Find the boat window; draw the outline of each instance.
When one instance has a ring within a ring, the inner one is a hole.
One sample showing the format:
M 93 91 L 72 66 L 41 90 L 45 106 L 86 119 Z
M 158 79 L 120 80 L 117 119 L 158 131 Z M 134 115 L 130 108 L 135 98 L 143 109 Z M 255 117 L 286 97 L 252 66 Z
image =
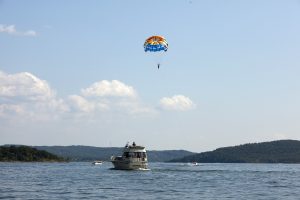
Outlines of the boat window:
M 134 153 L 130 152 L 129 153 L 129 157 L 134 157 Z
M 129 158 L 130 157 L 129 152 L 124 152 L 123 156 L 127 158 Z

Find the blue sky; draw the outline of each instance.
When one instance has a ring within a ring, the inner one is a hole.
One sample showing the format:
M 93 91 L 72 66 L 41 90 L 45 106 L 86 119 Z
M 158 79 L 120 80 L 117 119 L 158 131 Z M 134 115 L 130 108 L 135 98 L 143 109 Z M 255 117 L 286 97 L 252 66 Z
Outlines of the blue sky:
M 281 139 L 300 139 L 300 79 L 300 2 L 296 0 L 282 1 L 239 1 L 235 0 L 223 1 L 197 1 L 193 0 L 161 1 L 29 1 L 1 0 L 0 5 L 0 144 L 57 145 L 122 146 L 129 140 L 145 145 L 149 149 L 185 149 L 197 152 L 210 150 L 224 146 Z M 163 35 L 169 43 L 169 50 L 162 57 L 143 52 L 143 44 L 146 38 L 153 35 Z M 161 61 L 161 67 L 158 71 L 156 64 Z

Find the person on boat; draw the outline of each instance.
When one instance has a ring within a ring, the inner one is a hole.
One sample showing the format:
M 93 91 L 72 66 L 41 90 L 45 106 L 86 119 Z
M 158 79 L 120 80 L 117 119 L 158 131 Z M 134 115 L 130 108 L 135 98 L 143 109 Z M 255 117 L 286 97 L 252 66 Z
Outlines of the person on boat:
M 136 145 L 134 141 L 132 145 L 134 148 Z

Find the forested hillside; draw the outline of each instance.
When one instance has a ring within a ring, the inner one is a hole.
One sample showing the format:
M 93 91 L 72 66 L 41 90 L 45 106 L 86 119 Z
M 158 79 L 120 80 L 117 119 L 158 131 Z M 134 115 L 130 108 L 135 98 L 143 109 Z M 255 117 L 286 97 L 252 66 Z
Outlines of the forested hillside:
M 112 155 L 122 155 L 123 147 L 103 147 L 81 146 L 36 146 L 37 149 L 45 150 L 54 154 L 68 159 L 71 161 L 87 161 L 100 160 L 109 161 Z M 193 155 L 194 153 L 188 151 L 182 150 L 173 150 L 157 151 L 153 151 L 149 150 L 151 151 L 147 151 L 148 157 L 149 162 L 163 162 L 168 161 L 172 159 L 181 158 L 188 155 Z
M 32 162 L 55 161 L 64 161 L 64 159 L 62 158 L 45 151 L 30 147 L 26 146 L 17 146 L 11 145 L 13 146 L 0 146 L 0 161 L 17 161 L 28 162 Z
M 171 160 L 171 162 L 191 162 L 214 163 L 300 163 L 300 141 L 294 140 L 281 140 L 277 141 L 258 143 L 246 144 L 237 146 L 229 147 L 219 148 L 213 151 L 196 154 L 178 159 Z

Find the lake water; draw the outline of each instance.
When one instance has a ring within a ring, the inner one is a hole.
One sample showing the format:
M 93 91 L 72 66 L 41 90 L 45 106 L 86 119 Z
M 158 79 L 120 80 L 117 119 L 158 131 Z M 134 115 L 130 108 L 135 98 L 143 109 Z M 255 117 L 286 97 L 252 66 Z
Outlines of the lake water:
M 201 164 L 198 166 L 193 166 L 181 163 L 149 163 L 150 171 L 132 171 L 110 170 L 112 164 L 108 162 L 101 165 L 94 166 L 90 163 L 80 162 L 72 162 L 70 163 L 0 163 L 0 199 L 123 199 L 208 199 L 245 199 L 249 200 L 266 199 L 274 200 L 275 199 L 300 199 L 300 165 L 294 164 Z

